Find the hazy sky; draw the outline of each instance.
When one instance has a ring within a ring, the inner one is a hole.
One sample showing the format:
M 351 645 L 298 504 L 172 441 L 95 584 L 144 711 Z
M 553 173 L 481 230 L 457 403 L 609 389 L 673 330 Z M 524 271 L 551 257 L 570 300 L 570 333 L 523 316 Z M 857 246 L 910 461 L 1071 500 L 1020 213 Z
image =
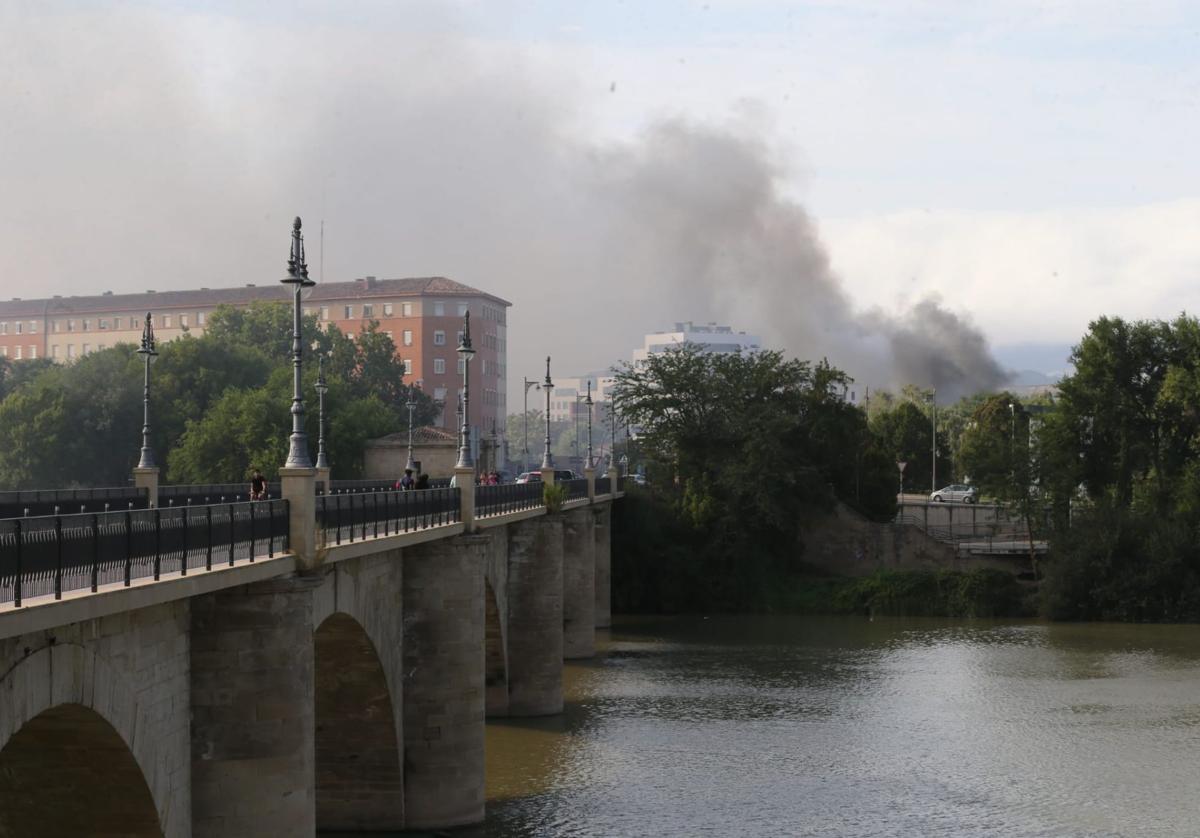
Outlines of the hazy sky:
M 509 381 L 538 373 L 537 358 L 551 352 L 561 373 L 598 368 L 630 353 L 640 334 L 681 320 L 719 318 L 806 356 L 827 354 L 864 378 L 922 377 L 927 358 L 959 357 L 949 378 L 963 383 L 992 380 L 971 323 L 994 345 L 1073 342 L 1100 313 L 1166 317 L 1197 306 L 1200 253 L 1200 6 L 1182 2 L 895 0 L 430 3 L 9 2 L 0 4 L 0 279 L 5 297 L 267 282 L 282 274 L 291 216 L 304 216 L 315 269 L 319 220 L 325 218 L 324 278 L 444 274 L 511 299 Z M 888 364 L 917 338 L 927 343 L 904 363 Z M 939 343 L 938 329 L 964 338 Z

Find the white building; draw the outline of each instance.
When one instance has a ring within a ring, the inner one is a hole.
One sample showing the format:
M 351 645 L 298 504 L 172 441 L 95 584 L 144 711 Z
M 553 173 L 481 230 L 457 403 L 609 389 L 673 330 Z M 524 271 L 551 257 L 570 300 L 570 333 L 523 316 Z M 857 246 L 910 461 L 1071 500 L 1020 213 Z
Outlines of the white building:
M 698 324 L 688 321 L 675 324 L 674 331 L 657 332 L 646 335 L 643 347 L 633 350 L 633 360 L 635 364 L 646 360 L 651 354 L 663 352 L 671 348 L 687 344 L 699 345 L 703 351 L 715 353 L 725 353 L 757 351 L 761 349 L 761 340 L 758 336 L 735 330 L 730 326 L 713 323 Z
M 582 401 L 587 395 L 589 381 L 591 385 L 591 395 L 594 403 L 598 405 L 609 400 L 611 391 L 615 383 L 615 379 L 610 371 L 600 371 L 574 377 L 562 377 L 556 379 L 550 402 L 550 417 L 552 421 L 573 421 L 578 413 L 586 413 Z

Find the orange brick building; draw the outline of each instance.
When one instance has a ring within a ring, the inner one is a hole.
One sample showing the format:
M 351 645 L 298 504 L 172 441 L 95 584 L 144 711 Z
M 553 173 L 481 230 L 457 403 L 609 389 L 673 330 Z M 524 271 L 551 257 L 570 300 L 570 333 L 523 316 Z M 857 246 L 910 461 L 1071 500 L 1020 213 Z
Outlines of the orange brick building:
M 470 423 L 478 434 L 504 433 L 506 409 L 507 300 L 443 277 L 380 279 L 370 276 L 352 281 L 319 283 L 307 291 L 302 303 L 305 311 L 353 336 L 373 319 L 391 336 L 406 369 L 406 381 L 417 383 L 444 406 L 439 426 L 453 429 L 462 376 L 456 352 L 465 312 L 471 313 L 472 340 L 476 353 L 471 364 Z M 0 355 L 15 360 L 50 358 L 61 364 L 118 343 L 139 343 L 145 313 L 151 312 L 158 341 L 170 340 L 187 332 L 203 334 L 208 317 L 218 305 L 243 306 L 255 301 L 291 302 L 291 289 L 279 283 L 234 288 L 60 297 L 0 302 Z

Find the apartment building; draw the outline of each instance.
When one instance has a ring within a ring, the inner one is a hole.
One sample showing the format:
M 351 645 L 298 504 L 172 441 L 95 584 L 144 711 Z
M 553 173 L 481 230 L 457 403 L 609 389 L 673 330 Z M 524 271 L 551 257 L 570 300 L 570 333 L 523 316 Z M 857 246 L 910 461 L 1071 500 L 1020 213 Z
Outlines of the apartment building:
M 645 360 L 652 354 L 664 352 L 671 348 L 689 344 L 699 346 L 702 351 L 712 353 L 753 352 L 761 350 L 761 339 L 756 335 L 734 330 L 731 326 L 714 323 L 697 324 L 690 321 L 675 323 L 675 330 L 656 332 L 645 335 L 643 346 L 633 350 L 632 359 L 635 364 Z
M 481 434 L 503 429 L 506 406 L 507 309 L 512 305 L 501 298 L 443 277 L 384 279 L 369 276 L 351 281 L 319 283 L 304 293 L 304 312 L 353 336 L 374 319 L 393 340 L 406 371 L 406 381 L 418 383 L 428 394 L 445 405 L 439 426 L 454 428 L 463 366 L 456 353 L 465 313 L 470 311 L 472 340 L 476 353 L 471 364 L 470 424 Z M 151 314 L 158 341 L 169 341 L 187 333 L 202 334 L 213 311 L 220 305 L 243 306 L 259 301 L 292 302 L 291 289 L 278 283 L 228 288 L 61 297 L 0 302 L 0 356 L 20 360 L 44 357 L 63 363 L 120 343 L 138 343 L 147 311 Z

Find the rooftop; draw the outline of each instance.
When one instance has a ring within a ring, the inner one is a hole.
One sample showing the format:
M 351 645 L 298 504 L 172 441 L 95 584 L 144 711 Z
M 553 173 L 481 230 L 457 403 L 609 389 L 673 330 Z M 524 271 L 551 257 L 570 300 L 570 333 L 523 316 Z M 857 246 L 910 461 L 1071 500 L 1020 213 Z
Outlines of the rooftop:
M 0 302 L 0 317 L 19 318 L 60 314 L 140 311 L 213 306 L 222 304 L 243 305 L 257 301 L 289 301 L 292 291 L 281 283 L 266 283 L 261 285 L 249 284 L 240 287 L 118 294 L 108 292 L 97 295 L 42 298 L 26 300 L 18 298 Z M 447 297 L 482 296 L 504 307 L 512 304 L 499 297 L 444 277 L 377 279 L 372 276 L 350 281 L 317 283 L 305 298 L 309 304 L 331 301 L 411 296 L 438 296 Z

